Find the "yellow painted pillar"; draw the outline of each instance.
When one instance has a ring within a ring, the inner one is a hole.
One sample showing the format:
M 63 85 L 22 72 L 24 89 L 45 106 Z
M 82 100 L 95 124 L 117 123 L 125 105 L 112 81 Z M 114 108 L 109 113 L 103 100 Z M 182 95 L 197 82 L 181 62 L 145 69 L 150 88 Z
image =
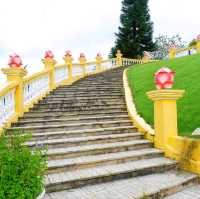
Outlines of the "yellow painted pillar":
M 197 42 L 196 46 L 197 52 L 198 53 L 200 53 L 200 39 L 198 39 Z
M 43 65 L 44 63 L 45 69 L 49 70 L 49 86 L 50 90 L 52 90 L 56 88 L 55 79 L 55 66 L 57 62 L 55 62 L 57 61 L 51 58 L 44 58 L 46 59 L 42 59 L 42 61 Z
M 68 68 L 68 73 L 69 79 L 71 82 L 73 78 L 72 73 L 72 68 L 73 62 L 72 64 L 73 60 L 73 59 L 71 55 L 65 55 L 64 58 L 63 58 Z
M 148 63 L 150 60 L 150 54 L 148 52 L 144 51 L 144 55 L 142 59 L 143 63 Z
M 82 55 L 84 54 L 80 55 L 79 61 L 81 66 L 82 66 L 83 70 L 83 76 L 86 76 L 86 73 L 87 61 L 84 55 Z
M 102 70 L 102 66 L 101 66 L 103 58 L 102 58 L 100 54 L 97 54 L 96 59 L 96 68 L 97 72 L 100 72 Z
M 169 59 L 174 59 L 176 56 L 176 48 L 174 47 L 170 47 L 169 52 Z
M 27 76 L 27 72 L 24 68 L 20 67 L 21 68 L 2 68 L 2 72 L 7 76 L 7 81 L 10 82 L 14 81 L 18 83 L 18 84 L 15 91 L 15 112 L 19 115 L 17 116 L 22 116 L 24 111 L 24 102 L 23 85 L 23 78 L 26 74 Z
M 118 67 L 122 66 L 122 54 L 120 50 L 117 50 L 116 59 L 116 67 Z
M 177 105 L 176 101 L 183 96 L 183 95 L 185 91 L 183 90 L 170 90 L 160 89 L 162 90 L 158 90 L 147 92 L 147 94 L 148 98 L 152 100 L 154 103 L 154 119 L 155 139 L 155 147 L 159 148 L 160 149 L 165 150 L 169 137 L 177 136 L 178 134 L 177 121 Z

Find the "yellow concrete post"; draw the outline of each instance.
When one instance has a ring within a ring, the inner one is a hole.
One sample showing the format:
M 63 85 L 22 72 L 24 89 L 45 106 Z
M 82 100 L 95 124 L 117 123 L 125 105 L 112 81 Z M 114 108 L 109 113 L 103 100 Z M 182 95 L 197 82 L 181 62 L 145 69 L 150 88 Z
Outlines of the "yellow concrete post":
M 170 47 L 169 52 L 169 59 L 174 59 L 176 56 L 176 48 L 174 47 Z
M 72 68 L 73 62 L 72 64 L 73 60 L 73 57 L 70 55 L 65 55 L 64 58 L 63 58 L 68 68 L 69 81 L 70 80 L 71 82 L 73 78 L 72 73 Z
M 44 63 L 45 69 L 49 70 L 49 86 L 50 90 L 52 90 L 56 88 L 55 79 L 55 66 L 57 62 L 55 62 L 57 61 L 51 58 L 44 58 L 46 59 L 42 59 L 42 61 L 43 65 Z
M 96 68 L 97 72 L 100 72 L 102 70 L 102 66 L 101 66 L 103 58 L 102 58 L 100 54 L 97 54 L 96 59 Z
M 197 42 L 196 46 L 197 52 L 198 53 L 200 53 L 200 39 L 198 39 Z
M 116 67 L 118 67 L 122 66 L 122 54 L 120 50 L 117 50 L 116 59 Z
M 148 63 L 150 61 L 150 57 L 151 57 L 149 53 L 145 51 L 144 50 L 144 55 L 142 59 L 143 63 Z
M 18 116 L 22 116 L 24 111 L 24 102 L 23 85 L 23 78 L 27 73 L 27 71 L 23 68 L 19 67 L 21 68 L 2 68 L 2 72 L 7 76 L 7 81 L 9 82 L 14 81 L 18 83 L 18 84 L 15 91 L 15 112 L 16 112 Z
M 178 135 L 177 122 L 177 106 L 176 101 L 183 96 L 183 95 L 185 91 L 183 90 L 170 90 L 160 89 L 162 90 L 158 90 L 147 92 L 147 97 L 153 101 L 154 101 L 154 119 L 155 139 L 155 147 L 164 150 L 167 144 L 169 138 Z
M 80 65 L 82 66 L 83 70 L 83 76 L 86 76 L 86 73 L 87 61 L 85 57 L 85 55 L 81 54 L 79 58 Z

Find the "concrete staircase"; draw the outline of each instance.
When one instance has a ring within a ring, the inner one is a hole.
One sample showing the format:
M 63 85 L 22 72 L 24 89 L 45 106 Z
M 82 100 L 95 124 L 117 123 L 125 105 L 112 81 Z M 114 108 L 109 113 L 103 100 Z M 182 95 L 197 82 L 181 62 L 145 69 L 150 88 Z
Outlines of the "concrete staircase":
M 167 197 L 190 186 L 198 185 L 198 178 L 196 175 L 179 170 L 177 162 L 164 157 L 163 152 L 157 149 L 153 148 L 153 144 L 149 141 L 144 139 L 142 134 L 133 126 L 128 116 L 124 99 L 122 76 L 123 70 L 118 68 L 98 75 L 91 76 L 77 82 L 71 86 L 65 86 L 58 88 L 33 108 L 8 130 L 10 132 L 14 129 L 22 129 L 32 133 L 33 137 L 31 141 L 27 143 L 28 146 L 33 147 L 48 145 L 48 149 L 47 153 L 48 157 L 48 174 L 45 181 L 46 193 L 45 199 L 123 199 L 146 198 L 158 198 Z

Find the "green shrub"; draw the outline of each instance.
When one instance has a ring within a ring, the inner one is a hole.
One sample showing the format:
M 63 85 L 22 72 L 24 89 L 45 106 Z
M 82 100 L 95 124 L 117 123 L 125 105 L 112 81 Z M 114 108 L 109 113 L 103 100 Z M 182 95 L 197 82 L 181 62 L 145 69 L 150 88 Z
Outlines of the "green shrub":
M 23 136 L 20 136 L 21 132 L 13 132 L 11 136 L 6 136 L 7 133 L 4 133 L 0 138 L 0 199 L 34 199 L 40 194 L 43 189 L 43 182 L 45 173 L 47 166 L 47 161 L 44 155 L 44 150 L 40 148 L 34 149 L 32 150 L 23 144 L 31 138 L 31 134 L 27 134 Z

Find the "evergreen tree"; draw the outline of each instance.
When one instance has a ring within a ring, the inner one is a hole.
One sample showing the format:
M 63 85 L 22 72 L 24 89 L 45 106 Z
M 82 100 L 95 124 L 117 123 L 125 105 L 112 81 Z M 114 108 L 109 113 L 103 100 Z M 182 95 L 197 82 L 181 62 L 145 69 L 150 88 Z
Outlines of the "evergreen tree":
M 124 57 L 131 58 L 136 58 L 140 56 L 142 56 L 144 51 L 153 51 L 155 47 L 154 43 L 153 42 L 153 24 L 150 19 L 150 17 L 148 5 L 148 0 L 123 0 L 122 5 L 122 7 L 120 19 L 121 25 L 119 29 L 118 33 L 115 34 L 116 36 L 115 46 L 111 49 L 111 54 L 114 58 L 116 53 L 117 49 L 120 49 Z

